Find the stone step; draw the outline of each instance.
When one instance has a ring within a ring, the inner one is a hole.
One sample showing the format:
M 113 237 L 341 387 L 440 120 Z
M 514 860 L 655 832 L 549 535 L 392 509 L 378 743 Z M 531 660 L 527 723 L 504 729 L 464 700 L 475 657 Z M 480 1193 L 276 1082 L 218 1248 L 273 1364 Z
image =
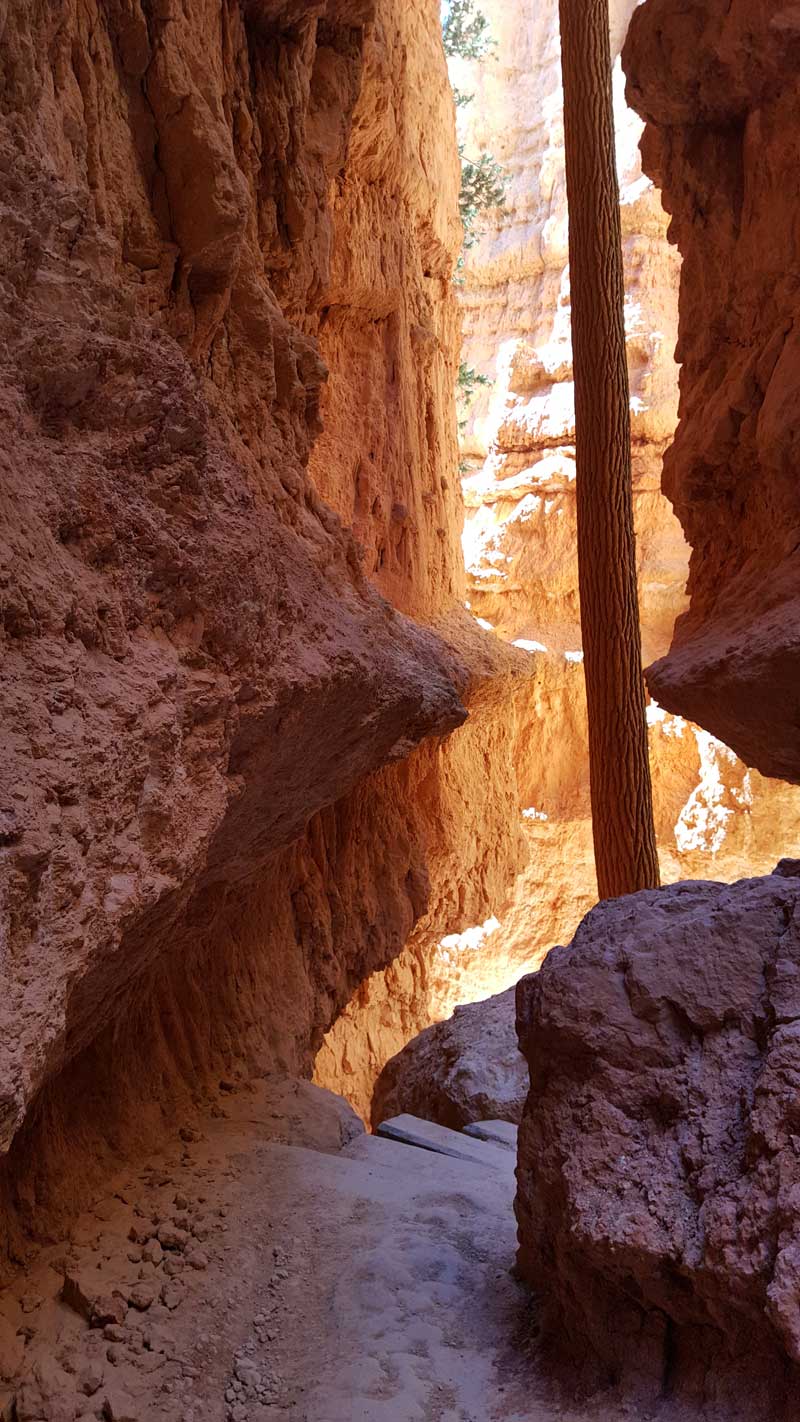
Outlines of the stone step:
M 419 1188 L 424 1184 L 437 1182 L 440 1188 L 457 1192 L 467 1180 L 477 1182 L 486 1180 L 486 1164 L 473 1159 L 459 1158 L 434 1151 L 410 1148 L 407 1143 L 370 1133 L 346 1146 L 343 1156 L 358 1163 L 367 1165 L 376 1175 L 392 1179 L 396 1186 L 405 1181 L 405 1188 Z M 492 1182 L 505 1189 L 506 1177 L 493 1170 Z M 509 1157 L 513 1164 L 516 1157 Z
M 495 1144 L 516 1152 L 518 1139 L 518 1125 L 504 1120 L 485 1120 L 469 1124 L 463 1128 L 463 1133 L 479 1140 Z
M 507 1171 L 514 1166 L 514 1158 L 507 1149 L 485 1141 L 471 1140 L 463 1134 L 408 1114 L 403 1114 L 381 1123 L 377 1130 L 378 1136 L 409 1146 L 481 1165 L 490 1168 Z

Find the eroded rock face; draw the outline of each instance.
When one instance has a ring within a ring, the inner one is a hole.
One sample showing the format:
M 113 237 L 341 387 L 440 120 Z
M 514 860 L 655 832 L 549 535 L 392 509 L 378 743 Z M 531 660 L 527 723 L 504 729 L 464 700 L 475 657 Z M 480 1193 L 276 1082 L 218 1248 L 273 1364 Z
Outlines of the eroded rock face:
M 540 962 L 554 943 L 567 941 L 596 900 L 578 594 L 574 484 L 574 411 L 569 323 L 569 277 L 557 0 L 521 0 L 517 5 L 481 0 L 497 47 L 481 65 L 452 61 L 452 81 L 474 100 L 458 110 L 460 137 L 473 160 L 486 149 L 502 163 L 507 177 L 507 205 L 467 254 L 459 296 L 464 320 L 463 359 L 492 382 L 478 389 L 463 436 L 467 599 L 472 616 L 489 631 L 518 648 L 530 665 L 530 690 L 517 703 L 514 761 L 520 799 L 505 801 L 527 848 L 527 860 L 511 894 L 493 873 L 480 909 L 471 893 L 444 933 L 438 911 L 421 922 L 403 954 L 361 986 L 326 1039 L 316 1063 L 317 1080 L 348 1095 L 367 1118 L 372 1085 L 387 1059 L 431 1020 L 448 1018 L 458 1003 L 499 993 Z M 667 222 L 658 193 L 642 171 L 639 149 L 643 121 L 625 104 L 623 70 L 616 64 L 615 102 L 626 270 L 628 351 L 633 403 L 634 485 L 644 657 L 663 656 L 685 603 L 688 551 L 679 523 L 660 489 L 663 456 L 675 431 L 678 397 L 675 345 L 680 257 L 667 240 Z M 695 876 L 730 880 L 768 871 L 780 855 L 800 850 L 800 796 L 795 788 L 767 782 L 707 731 L 652 704 L 649 715 L 656 822 L 663 882 Z M 462 861 L 477 865 L 474 805 L 464 802 L 447 830 L 460 841 Z M 611 5 L 612 47 L 618 56 L 633 6 L 625 0 Z M 454 752 L 463 742 L 463 731 L 450 743 Z
M 678 1392 L 725 1409 L 724 1416 L 787 1417 L 800 1381 L 800 1159 L 797 1148 L 797 1093 L 800 1059 L 800 886 L 794 862 L 769 877 L 732 884 L 689 882 L 600 905 L 585 919 L 571 945 L 554 950 L 538 975 L 523 979 L 518 988 L 518 1030 L 531 1069 L 531 1090 L 520 1134 L 517 1207 L 521 1271 L 543 1297 L 545 1337 L 556 1353 L 588 1362 L 587 1372 L 636 1381 L 651 1397 Z
M 457 1130 L 474 1121 L 495 1119 L 520 1122 L 528 1088 L 528 1073 L 518 1045 L 515 1027 L 515 992 L 513 988 L 491 999 L 459 1006 L 448 1020 L 430 1026 L 387 1063 L 377 1082 L 372 1102 L 372 1125 L 406 1112 Z
M 7 1151 L 3 1248 L 25 1249 L 19 1230 L 52 1231 L 112 1158 L 157 1136 L 230 1062 L 307 1071 L 324 1031 L 364 977 L 396 956 L 426 913 L 486 912 L 486 896 L 515 875 L 524 846 L 507 805 L 516 798 L 511 723 L 505 732 L 500 707 L 529 673 L 522 657 L 463 627 L 453 609 L 462 592 L 453 396 L 458 351 L 451 272 L 459 244 L 455 137 L 435 0 L 396 7 L 381 0 L 69 3 L 53 8 L 13 0 L 0 6 L 0 230 L 3 722 L 6 733 L 0 794 L 3 954 L 0 1144 Z M 470 845 L 438 832 L 486 772 L 480 725 L 500 754 L 499 787 L 478 799 L 463 901 L 436 881 Z M 446 736 L 464 722 L 466 702 L 477 712 L 451 772 Z
M 475 618 L 506 640 L 521 646 L 538 669 L 521 745 L 522 826 L 531 854 L 509 905 L 493 904 L 495 928 L 484 937 L 481 950 L 484 979 L 498 973 L 485 990 L 498 991 L 540 960 L 554 943 L 567 941 L 596 899 L 590 816 L 585 698 L 582 672 L 574 485 L 574 408 L 569 320 L 569 273 L 557 0 L 523 0 L 515 6 L 484 0 L 497 49 L 482 64 L 452 63 L 454 83 L 475 98 L 459 110 L 460 134 L 469 157 L 490 151 L 506 170 L 507 203 L 467 255 L 461 299 L 465 325 L 464 360 L 492 382 L 478 389 L 463 438 L 468 599 Z M 627 346 L 631 382 L 635 510 L 644 655 L 651 660 L 666 653 L 676 618 L 684 611 L 688 551 L 677 519 L 660 490 L 662 462 L 677 421 L 678 373 L 673 356 L 677 335 L 680 259 L 670 243 L 659 194 L 642 171 L 639 147 L 643 124 L 625 102 L 623 73 L 617 62 L 614 93 L 625 261 Z M 788 786 L 767 783 L 706 730 L 653 704 L 649 711 L 655 813 L 663 882 L 695 877 L 731 879 L 768 871 L 780 855 L 800 846 L 800 795 Z M 634 6 L 626 1 L 611 4 L 612 50 L 618 56 Z M 688 292 L 685 325 L 693 327 L 699 299 Z M 458 962 L 470 955 L 466 943 L 451 954 Z M 635 12 L 642 32 L 649 4 Z M 681 49 L 675 24 L 674 63 Z
M 468 518 L 465 539 L 472 611 L 508 637 L 563 655 L 581 650 L 574 487 L 574 393 L 571 345 L 567 207 L 557 0 L 509 7 L 493 0 L 485 7 L 497 48 L 480 65 L 451 62 L 456 87 L 476 97 L 459 111 L 459 124 L 466 154 L 492 153 L 505 170 L 506 207 L 490 219 L 482 239 L 467 253 L 461 301 L 464 318 L 464 361 L 489 379 L 471 406 L 462 444 L 469 466 L 465 487 Z M 635 504 L 646 651 L 665 646 L 682 603 L 686 553 L 677 521 L 659 492 L 662 455 L 674 430 L 677 412 L 677 373 L 672 356 L 676 339 L 679 259 L 666 240 L 666 223 L 656 191 L 642 174 L 638 146 L 643 124 L 625 103 L 621 70 L 615 68 L 615 111 L 625 261 L 627 350 L 631 381 Z M 612 4 L 612 49 L 618 54 L 633 5 L 627 0 Z
M 505 958 L 483 951 L 494 925 L 493 909 L 506 906 L 529 849 L 518 818 L 521 800 L 520 749 L 536 687 L 535 668 L 518 653 L 522 663 L 498 660 L 498 654 L 511 652 L 495 639 L 485 638 L 483 672 L 467 695 L 471 715 L 464 728 L 439 745 L 421 747 L 402 768 L 380 774 L 386 785 L 386 818 L 380 842 L 364 844 L 367 852 L 392 859 L 399 826 L 399 845 L 407 844 L 411 825 L 425 875 L 417 882 L 425 887 L 417 922 L 388 967 L 372 972 L 365 958 L 365 976 L 321 1044 L 314 1065 L 314 1081 L 346 1097 L 368 1121 L 375 1083 L 387 1061 L 432 1023 L 448 1017 L 457 1004 L 485 997 L 520 975 Z M 371 927 L 367 921 L 361 931 L 368 936 Z
M 692 547 L 689 611 L 677 623 L 671 651 L 647 673 L 652 693 L 665 706 L 702 723 L 765 774 L 800 781 L 800 508 L 796 494 L 800 349 L 794 328 L 799 302 L 794 278 L 798 252 L 793 189 L 795 157 L 793 141 L 799 98 L 800 29 L 795 6 L 740 0 L 685 4 L 682 0 L 648 0 L 634 15 L 624 57 L 630 102 L 648 122 L 643 148 L 645 167 L 658 184 L 671 219 L 670 237 L 683 255 L 679 357 L 682 364 L 680 423 L 664 467 L 664 486 Z

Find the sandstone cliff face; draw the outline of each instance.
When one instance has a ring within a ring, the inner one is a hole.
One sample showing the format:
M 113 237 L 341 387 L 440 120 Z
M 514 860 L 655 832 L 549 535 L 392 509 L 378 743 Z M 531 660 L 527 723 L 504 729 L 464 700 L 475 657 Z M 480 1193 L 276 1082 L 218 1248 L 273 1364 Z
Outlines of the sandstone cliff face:
M 531 1070 L 531 1090 L 519 1136 L 517 1213 L 520 1231 L 520 1269 L 541 1297 L 546 1346 L 593 1380 L 633 1382 L 647 1404 L 683 1395 L 710 1409 L 702 1415 L 747 1419 L 795 1416 L 799 1379 L 800 1169 L 796 1144 L 800 944 L 800 863 L 794 860 L 769 877 L 735 884 L 685 883 L 600 905 L 584 921 L 570 947 L 555 950 L 539 974 L 518 984 L 518 1030 Z
M 478 389 L 463 435 L 467 600 L 472 616 L 488 632 L 518 646 L 530 665 L 529 691 L 520 698 L 513 738 L 519 798 L 505 800 L 527 848 L 527 861 L 511 894 L 497 875 L 479 913 L 447 914 L 451 928 L 442 933 L 439 911 L 422 920 L 404 954 L 361 986 L 328 1037 L 317 1061 L 317 1080 L 347 1095 L 367 1118 L 372 1085 L 387 1060 L 429 1021 L 448 1017 L 457 1004 L 501 992 L 541 961 L 553 944 L 567 941 L 596 900 L 577 575 L 567 221 L 556 0 L 510 6 L 482 0 L 497 47 L 480 65 L 451 61 L 454 85 L 475 99 L 459 111 L 460 136 L 469 157 L 489 150 L 507 174 L 507 205 L 467 254 L 460 299 L 464 325 L 463 359 L 492 382 Z M 678 374 L 673 355 L 677 339 L 680 258 L 669 243 L 660 196 L 642 172 L 639 148 L 643 123 L 626 105 L 621 67 L 616 66 L 615 91 L 627 292 L 627 321 L 634 441 L 634 496 L 645 660 L 663 655 L 685 603 L 689 548 L 661 487 L 662 462 L 677 421 Z M 788 786 L 767 783 L 706 730 L 652 705 L 649 738 L 663 882 L 696 876 L 732 879 L 769 870 L 779 856 L 800 848 L 800 795 Z M 611 6 L 613 51 L 619 54 L 633 7 L 629 0 Z M 475 862 L 469 838 L 461 839 L 462 862 Z M 465 733 L 458 733 L 446 754 L 456 753 Z
M 680 425 L 665 463 L 664 486 L 692 547 L 689 611 L 677 623 L 672 649 L 648 673 L 650 689 L 662 704 L 702 723 L 765 774 L 800 781 L 800 509 L 797 496 L 797 416 L 800 357 L 794 325 L 797 317 L 794 129 L 797 123 L 800 34 L 796 6 L 744 0 L 712 0 L 709 4 L 649 0 L 635 14 L 624 57 L 630 102 L 648 122 L 643 151 L 645 166 L 660 188 L 671 219 L 670 236 L 683 255 L 679 357 L 682 365 Z
M 456 1005 L 490 995 L 498 979 L 515 981 L 520 972 L 501 955 L 486 954 L 484 947 L 492 932 L 496 910 L 505 911 L 528 850 L 518 813 L 521 802 L 520 749 L 528 721 L 528 703 L 536 685 L 535 668 L 498 661 L 503 649 L 490 639 L 482 652 L 484 669 L 467 694 L 471 717 L 463 728 L 441 744 L 423 747 L 388 777 L 385 825 L 377 833 L 388 842 L 377 852 L 390 855 L 397 831 L 395 816 L 400 815 L 401 843 L 406 842 L 412 825 L 424 864 L 417 922 L 388 967 L 374 971 L 364 958 L 364 978 L 324 1039 L 315 1061 L 314 1081 L 347 1098 L 368 1121 L 374 1085 L 386 1062 L 428 1026 L 450 1015 Z
M 0 870 L 3 896 L 2 1144 L 7 1245 L 19 1250 L 18 1225 L 40 1232 L 86 1190 L 93 1169 L 179 1115 L 203 1089 L 209 1072 L 231 1064 L 308 1066 L 320 1037 L 364 977 L 401 951 L 417 920 L 480 913 L 521 862 L 521 835 L 508 810 L 516 795 L 511 728 L 493 728 L 498 701 L 515 693 L 525 660 L 464 628 L 452 616 L 460 592 L 459 495 L 448 470 L 455 468 L 456 318 L 449 276 L 461 237 L 454 202 L 459 180 L 436 0 L 116 0 L 54 7 L 9 0 L 0 7 L 3 722 L 9 734 L 0 788 Z M 479 717 L 450 769 L 447 740 L 465 718 L 464 701 L 486 708 L 501 771 L 489 794 L 472 796 L 485 774 Z M 480 804 L 456 845 L 449 797 Z M 457 893 L 452 861 L 472 849 Z
M 596 898 L 592 851 L 576 552 L 573 388 L 570 345 L 567 223 L 557 1 L 511 5 L 483 0 L 497 49 L 479 65 L 456 61 L 450 65 L 457 88 L 477 96 L 458 113 L 466 154 L 491 151 L 507 172 L 506 208 L 489 219 L 484 236 L 467 255 L 461 299 L 465 334 L 463 359 L 492 382 L 477 391 L 463 439 L 468 601 L 480 624 L 526 649 L 538 672 L 521 744 L 520 775 L 529 861 L 510 905 L 496 910 L 497 927 L 482 942 L 489 992 L 503 988 L 558 942 L 567 941 Z M 648 661 L 663 654 L 685 605 L 688 547 L 660 486 L 662 465 L 677 419 L 678 385 L 673 353 L 677 338 L 680 257 L 669 244 L 660 195 L 643 173 L 638 149 L 643 123 L 625 104 L 623 76 L 616 65 L 615 101 L 626 277 L 628 350 L 632 401 L 634 492 L 644 653 Z M 767 870 L 800 842 L 800 799 L 794 789 L 767 783 L 706 731 L 653 705 L 650 709 L 650 745 L 663 881 L 696 876 L 732 879 Z M 612 4 L 612 46 L 618 56 L 634 5 Z M 687 290 L 684 325 L 693 329 L 699 300 Z M 636 13 L 642 34 L 650 4 Z M 675 31 L 675 63 L 682 45 Z
M 407 7 L 382 6 L 365 53 L 365 72 L 350 134 L 347 169 L 332 197 L 332 247 L 330 269 L 320 297 L 320 347 L 331 373 L 323 399 L 325 429 L 315 446 L 311 465 L 315 484 L 362 546 L 365 574 L 393 605 L 413 616 L 434 619 L 464 600 L 464 568 L 458 545 L 463 516 L 457 469 L 453 407 L 454 368 L 460 335 L 457 307 L 451 290 L 453 255 L 462 241 L 457 209 L 459 167 L 453 144 L 452 98 L 442 75 L 442 44 L 434 3 Z

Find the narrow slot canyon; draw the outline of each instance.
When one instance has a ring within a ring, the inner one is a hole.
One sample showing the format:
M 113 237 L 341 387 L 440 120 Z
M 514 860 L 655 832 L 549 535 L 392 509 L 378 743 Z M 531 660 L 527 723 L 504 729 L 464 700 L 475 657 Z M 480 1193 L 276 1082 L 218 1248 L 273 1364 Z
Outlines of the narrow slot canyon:
M 653 818 L 663 887 L 599 901 L 579 567 L 579 481 L 559 0 L 0 0 L 0 631 L 3 752 L 0 762 L 0 1419 L 19 1422 L 789 1422 L 800 1400 L 800 551 L 796 208 L 800 18 L 784 0 L 608 0 L 630 398 L 633 509 Z

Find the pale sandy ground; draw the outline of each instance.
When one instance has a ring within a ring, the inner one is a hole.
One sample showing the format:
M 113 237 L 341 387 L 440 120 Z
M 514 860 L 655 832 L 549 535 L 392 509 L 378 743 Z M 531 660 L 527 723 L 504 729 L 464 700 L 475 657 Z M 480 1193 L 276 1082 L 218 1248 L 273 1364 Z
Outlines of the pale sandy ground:
M 505 1152 L 501 1169 L 490 1169 L 362 1135 L 349 1140 L 354 1124 L 343 1102 L 305 1084 L 258 1083 L 225 1095 L 224 1115 L 210 1119 L 143 1172 L 122 1172 L 114 1187 L 21 1285 L 22 1310 L 7 1296 L 0 1309 L 31 1334 L 21 1374 L 28 1380 L 15 1388 L 18 1422 L 58 1422 L 103 1417 L 109 1422 L 580 1422 L 606 1422 L 638 1414 L 619 1407 L 595 1406 L 585 1415 L 557 1402 L 538 1373 L 528 1345 L 530 1306 L 524 1289 L 514 1281 L 513 1153 Z M 118 1325 L 94 1329 L 58 1298 L 65 1267 L 86 1294 L 130 1295 L 142 1282 L 155 1301 L 146 1309 L 129 1307 Z M 147 1236 L 177 1228 L 188 1237 L 154 1263 Z

